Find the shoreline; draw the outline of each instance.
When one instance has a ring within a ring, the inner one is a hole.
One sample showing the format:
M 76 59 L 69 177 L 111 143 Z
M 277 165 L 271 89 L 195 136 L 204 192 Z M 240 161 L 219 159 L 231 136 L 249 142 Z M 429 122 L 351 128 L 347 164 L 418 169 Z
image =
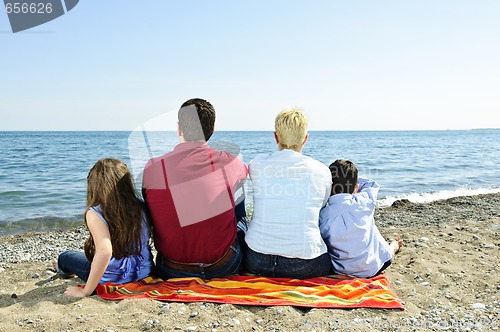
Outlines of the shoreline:
M 428 203 L 412 203 L 401 200 L 391 206 L 377 209 L 375 219 L 382 234 L 388 239 L 398 235 L 404 237 L 405 245 L 386 272 L 391 284 L 391 288 L 404 303 L 406 311 L 371 309 L 302 309 L 291 307 L 253 307 L 206 303 L 168 303 L 149 299 L 114 301 L 106 301 L 94 296 L 82 299 L 68 298 L 62 295 L 66 287 L 80 282 L 78 278 L 60 279 L 53 277 L 50 261 L 64 250 L 81 248 L 88 234 L 83 225 L 71 230 L 0 236 L 0 330 L 4 331 L 124 331 L 169 331 L 174 330 L 215 331 L 320 331 L 333 329 L 366 331 L 375 330 L 485 330 L 500 329 L 500 267 L 500 193 L 474 196 L 464 196 Z
M 0 224 L 0 239 L 7 236 L 18 235 L 66 231 L 70 232 L 82 226 L 83 214 L 69 218 L 57 217 L 41 217 L 22 219 L 17 221 Z M 438 204 L 443 201 L 445 205 L 449 201 L 463 201 L 475 197 L 495 196 L 500 195 L 500 188 L 487 189 L 481 188 L 471 189 L 470 192 L 464 192 L 460 190 L 460 195 L 426 201 L 417 201 L 407 198 L 414 195 L 403 195 L 399 198 L 384 198 L 378 199 L 378 203 L 382 201 L 387 202 L 391 204 L 377 204 L 377 211 L 383 211 L 396 205 L 406 204 L 408 207 L 417 205 Z M 386 218 L 385 211 L 375 215 L 383 220 Z M 247 213 L 251 211 L 253 205 L 250 202 L 247 206 Z M 440 193 L 429 193 L 430 196 L 434 195 L 438 198 Z M 29 228 L 29 231 L 22 231 L 23 227 Z M 424 193 L 415 195 L 428 195 Z M 6 225 L 11 225 L 8 229 Z

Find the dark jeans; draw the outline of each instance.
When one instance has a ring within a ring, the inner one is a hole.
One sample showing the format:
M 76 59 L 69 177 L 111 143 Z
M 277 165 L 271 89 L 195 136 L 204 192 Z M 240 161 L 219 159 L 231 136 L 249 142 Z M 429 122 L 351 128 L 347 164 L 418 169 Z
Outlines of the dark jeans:
M 91 263 L 86 257 L 84 253 L 79 251 L 70 250 L 59 254 L 57 262 L 57 272 L 64 276 L 75 274 L 81 279 L 86 282 L 88 279 L 90 273 Z
M 245 269 L 249 272 L 256 275 L 277 278 L 286 278 L 305 279 L 326 276 L 330 274 L 332 267 L 329 255 L 326 253 L 316 258 L 311 259 L 289 258 L 276 255 L 271 255 L 259 253 L 247 247 L 247 249 L 245 260 Z
M 198 277 L 203 279 L 220 278 L 239 273 L 241 269 L 243 257 L 246 245 L 244 238 L 247 228 L 247 224 L 244 199 L 242 202 L 235 206 L 235 211 L 237 222 L 237 237 L 235 243 L 231 247 L 234 252 L 228 262 L 224 265 L 213 270 L 207 271 L 206 264 L 198 263 L 199 271 L 185 271 L 174 269 L 163 263 L 165 257 L 158 252 L 156 258 L 156 273 L 163 279 L 187 277 Z

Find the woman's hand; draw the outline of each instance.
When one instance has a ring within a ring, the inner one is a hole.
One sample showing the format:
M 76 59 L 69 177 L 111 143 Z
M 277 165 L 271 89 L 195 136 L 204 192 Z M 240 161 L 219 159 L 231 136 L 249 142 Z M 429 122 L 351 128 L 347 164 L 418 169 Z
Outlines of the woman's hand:
M 77 286 L 69 286 L 64 293 L 64 295 L 74 297 L 82 298 L 88 296 L 90 296 L 89 295 L 85 293 L 85 289 L 81 287 Z

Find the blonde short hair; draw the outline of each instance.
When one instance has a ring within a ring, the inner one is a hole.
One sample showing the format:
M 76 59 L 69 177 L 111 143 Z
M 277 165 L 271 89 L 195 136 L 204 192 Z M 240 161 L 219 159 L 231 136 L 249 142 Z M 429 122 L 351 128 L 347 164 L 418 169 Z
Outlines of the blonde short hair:
M 281 149 L 291 149 L 296 150 L 301 147 L 307 134 L 308 120 L 299 108 L 294 107 L 285 109 L 276 116 L 275 123 L 275 129 L 279 142 Z

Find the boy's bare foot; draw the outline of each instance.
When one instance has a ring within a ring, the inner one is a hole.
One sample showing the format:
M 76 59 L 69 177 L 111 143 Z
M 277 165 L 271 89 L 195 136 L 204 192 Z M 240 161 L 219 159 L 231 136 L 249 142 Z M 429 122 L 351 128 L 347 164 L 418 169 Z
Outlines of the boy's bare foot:
M 397 254 L 402 246 L 403 246 L 404 240 L 399 237 L 395 237 L 393 241 L 390 244 L 390 246 L 393 250 L 393 254 Z

